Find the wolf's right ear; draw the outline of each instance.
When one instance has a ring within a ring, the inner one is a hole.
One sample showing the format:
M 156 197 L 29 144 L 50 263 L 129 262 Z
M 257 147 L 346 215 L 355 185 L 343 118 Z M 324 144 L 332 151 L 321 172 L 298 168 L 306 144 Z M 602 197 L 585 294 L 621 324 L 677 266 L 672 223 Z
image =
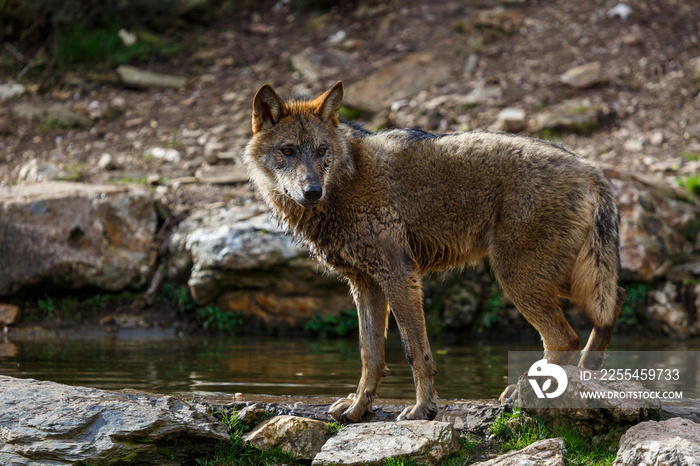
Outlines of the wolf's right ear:
M 269 84 L 264 84 L 255 94 L 253 105 L 252 120 L 252 130 L 254 134 L 267 127 L 270 127 L 276 124 L 282 116 L 284 105 L 282 101 Z

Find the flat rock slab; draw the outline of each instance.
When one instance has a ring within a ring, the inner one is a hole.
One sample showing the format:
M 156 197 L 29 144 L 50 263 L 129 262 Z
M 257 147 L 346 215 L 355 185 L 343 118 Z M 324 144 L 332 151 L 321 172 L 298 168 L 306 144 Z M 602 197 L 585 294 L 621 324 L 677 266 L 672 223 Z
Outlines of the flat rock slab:
M 196 458 L 214 450 L 216 445 L 231 443 L 225 426 L 210 416 L 204 406 L 186 403 L 170 396 L 161 396 L 135 392 L 116 392 L 69 386 L 51 382 L 0 376 L 0 464 L 25 465 L 60 465 L 81 462 L 88 464 L 188 464 Z
M 553 439 L 544 439 L 536 442 L 522 449 L 501 455 L 493 459 L 475 464 L 482 466 L 520 466 L 524 465 L 551 466 L 565 466 L 564 457 L 566 450 L 563 438 L 555 438 Z
M 362 80 L 349 86 L 345 95 L 344 100 L 348 105 L 372 112 L 379 112 L 389 107 L 391 102 L 415 96 L 419 91 L 443 84 L 448 81 L 452 66 L 447 62 L 439 60 L 429 53 L 415 53 L 406 56 L 402 60 L 382 68 L 376 71 Z
M 398 421 L 396 422 L 359 424 L 347 426 L 341 429 L 336 436 L 329 439 L 313 460 L 312 465 L 362 465 L 381 464 L 389 458 L 409 457 L 416 464 L 438 464 L 451 453 L 459 449 L 458 434 L 450 423 L 433 421 Z
M 700 425 L 689 420 L 680 418 L 674 418 L 662 422 L 648 421 L 632 427 L 622 436 L 614 466 L 637 465 L 647 465 L 700 466 Z

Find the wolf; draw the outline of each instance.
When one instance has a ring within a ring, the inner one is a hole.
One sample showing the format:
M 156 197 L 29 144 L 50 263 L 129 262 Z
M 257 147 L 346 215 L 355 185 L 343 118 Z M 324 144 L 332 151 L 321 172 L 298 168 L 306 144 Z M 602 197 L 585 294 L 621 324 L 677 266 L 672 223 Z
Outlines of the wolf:
M 252 182 L 284 226 L 307 244 L 313 255 L 348 282 L 358 313 L 362 373 L 356 392 L 336 401 L 328 413 L 339 421 L 359 422 L 370 409 L 381 378 L 386 375 L 384 344 L 390 311 L 395 317 L 407 361 L 412 370 L 416 391 L 416 403 L 403 411 L 398 419 L 434 419 L 438 410 L 433 378 L 437 373 L 426 332 L 421 281 L 423 274 L 477 262 L 486 256 L 503 291 L 542 338 L 545 358 L 552 364 L 567 364 L 579 349 L 580 340 L 563 315 L 560 299 L 572 299 L 594 326 L 578 365 L 589 368 L 599 368 L 626 295 L 617 285 L 619 262 L 618 213 L 611 184 L 601 171 L 559 144 L 518 135 L 480 131 L 438 135 L 416 129 L 392 129 L 375 133 L 338 119 L 344 90 L 339 82 L 316 98 L 282 100 L 268 83 L 259 88 L 252 102 L 252 136 L 242 156 Z

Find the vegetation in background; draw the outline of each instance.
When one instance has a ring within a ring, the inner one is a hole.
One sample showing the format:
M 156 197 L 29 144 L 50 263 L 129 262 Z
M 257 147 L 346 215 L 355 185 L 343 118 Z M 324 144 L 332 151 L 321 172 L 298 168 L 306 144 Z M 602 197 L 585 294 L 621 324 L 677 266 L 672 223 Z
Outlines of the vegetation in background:
M 112 68 L 118 65 L 146 63 L 160 59 L 166 59 L 175 55 L 181 51 L 181 46 L 177 44 L 168 44 L 163 40 L 152 34 L 141 33 L 137 34 L 138 39 L 133 45 L 127 46 L 119 36 L 120 27 L 114 23 L 104 27 L 93 29 L 77 26 L 68 27 L 60 36 L 54 55 L 59 69 L 65 69 L 73 65 L 102 63 L 108 68 Z
M 617 332 L 621 330 L 627 330 L 639 324 L 638 315 L 646 304 L 646 297 L 651 287 L 649 284 L 640 282 L 633 282 L 624 285 L 627 296 L 619 316 L 615 330 Z
M 186 286 L 179 286 L 168 283 L 164 283 L 159 292 L 159 299 L 167 299 L 175 306 L 178 311 L 186 315 L 193 315 L 204 330 L 213 330 L 228 334 L 233 334 L 239 332 L 243 326 L 243 319 L 239 314 L 223 310 L 217 306 L 211 306 L 201 307 L 195 302 Z
M 359 326 L 358 318 L 356 309 L 342 311 L 338 316 L 316 314 L 304 327 L 305 332 L 324 337 L 344 337 L 353 334 L 358 330 Z
M 679 186 L 687 190 L 697 196 L 700 196 L 700 172 L 699 174 L 691 175 L 677 178 Z
M 504 296 L 500 288 L 497 284 L 492 284 L 491 293 L 489 299 L 482 304 L 482 308 L 477 319 L 475 326 L 478 332 L 482 332 L 486 329 L 488 329 L 496 324 L 500 321 L 502 315 L 502 311 L 508 306 L 508 302 Z

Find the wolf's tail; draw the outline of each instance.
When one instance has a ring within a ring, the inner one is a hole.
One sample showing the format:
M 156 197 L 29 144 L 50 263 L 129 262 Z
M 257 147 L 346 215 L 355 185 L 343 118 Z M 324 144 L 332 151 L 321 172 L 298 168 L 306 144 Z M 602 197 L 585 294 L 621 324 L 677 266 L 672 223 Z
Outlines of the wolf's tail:
M 619 249 L 619 216 L 611 183 L 601 175 L 596 185 L 598 186 L 597 202 L 593 217 L 593 225 L 585 242 L 577 257 L 572 275 L 571 289 L 574 300 L 593 324 L 598 333 L 611 333 L 625 299 L 625 291 L 617 286 L 620 262 Z

